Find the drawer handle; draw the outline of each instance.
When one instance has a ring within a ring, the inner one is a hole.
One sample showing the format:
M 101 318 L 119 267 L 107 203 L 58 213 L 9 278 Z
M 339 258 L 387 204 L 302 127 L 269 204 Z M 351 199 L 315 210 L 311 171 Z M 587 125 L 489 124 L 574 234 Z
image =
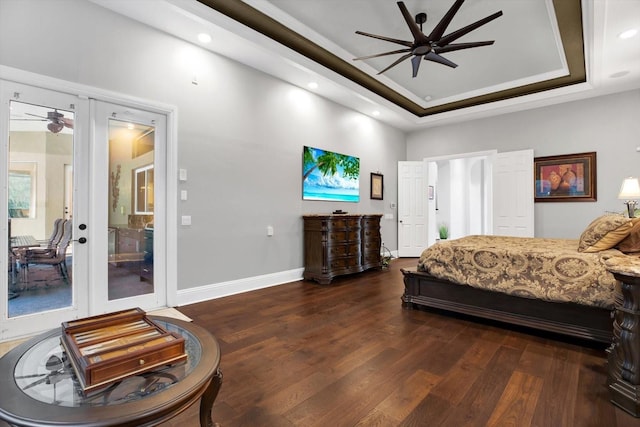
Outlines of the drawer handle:
M 145 364 L 145 360 L 144 359 L 140 359 L 139 361 L 139 365 L 143 365 Z

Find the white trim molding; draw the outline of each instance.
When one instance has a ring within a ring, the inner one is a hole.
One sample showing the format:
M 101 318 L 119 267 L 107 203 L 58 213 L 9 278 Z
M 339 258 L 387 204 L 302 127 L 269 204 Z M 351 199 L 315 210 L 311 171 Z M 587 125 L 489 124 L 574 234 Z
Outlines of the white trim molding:
M 177 300 L 177 306 L 181 306 L 223 297 L 275 286 L 296 281 L 302 280 L 304 268 L 300 268 L 291 270 L 235 280 L 217 283 L 178 291 Z

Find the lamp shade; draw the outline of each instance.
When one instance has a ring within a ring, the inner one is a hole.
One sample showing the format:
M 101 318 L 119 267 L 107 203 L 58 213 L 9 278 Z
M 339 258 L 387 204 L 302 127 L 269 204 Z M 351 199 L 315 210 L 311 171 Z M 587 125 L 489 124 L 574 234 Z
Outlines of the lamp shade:
M 637 178 L 630 177 L 625 179 L 624 178 L 618 197 L 620 199 L 640 199 L 640 184 Z

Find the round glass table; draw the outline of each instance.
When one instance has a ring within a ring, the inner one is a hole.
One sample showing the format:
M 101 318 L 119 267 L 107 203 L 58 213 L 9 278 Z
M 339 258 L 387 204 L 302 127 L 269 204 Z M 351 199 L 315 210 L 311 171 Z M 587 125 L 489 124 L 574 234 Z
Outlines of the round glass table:
M 219 368 L 220 350 L 216 339 L 204 329 L 194 324 L 177 319 L 149 316 L 160 326 L 170 332 L 176 332 L 185 338 L 186 362 L 168 366 L 138 375 L 130 376 L 92 393 L 84 394 L 60 341 L 61 328 L 47 332 L 30 340 L 15 348 L 0 359 L 0 418 L 14 426 L 153 426 L 174 417 L 200 399 L 200 426 L 214 426 L 210 412 L 222 382 L 222 375 Z

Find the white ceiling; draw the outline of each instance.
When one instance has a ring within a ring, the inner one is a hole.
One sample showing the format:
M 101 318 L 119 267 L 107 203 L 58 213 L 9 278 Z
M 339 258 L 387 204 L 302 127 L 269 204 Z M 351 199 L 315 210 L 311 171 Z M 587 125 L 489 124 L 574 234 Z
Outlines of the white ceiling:
M 401 55 L 395 55 L 355 62 L 352 58 L 400 49 L 399 45 L 355 34 L 356 30 L 404 40 L 413 40 L 395 0 L 245 0 L 244 2 L 305 38 L 372 79 L 374 87 L 379 84 L 424 109 L 475 96 L 567 75 L 568 69 L 563 47 L 570 49 L 575 46 L 563 46 L 552 0 L 466 0 L 444 34 L 458 29 L 501 10 L 504 15 L 462 37 L 457 42 L 496 40 L 494 45 L 452 52 L 442 55 L 458 64 L 456 69 L 423 60 L 417 78 L 411 78 L 411 61 L 407 60 L 380 75 L 376 75 Z M 445 123 L 482 117 L 626 90 L 640 88 L 640 35 L 623 41 L 617 35 L 631 28 L 640 29 L 640 0 L 582 0 L 582 20 L 587 82 L 468 107 L 423 115 L 410 111 L 379 92 L 336 72 L 266 36 L 195 0 L 91 0 L 95 3 L 304 88 L 312 81 L 319 85 L 313 92 L 368 115 L 378 112 L 377 119 L 407 131 Z M 428 34 L 455 0 L 403 0 L 410 13 L 426 12 L 429 17 L 422 30 Z M 199 32 L 209 33 L 214 40 L 205 45 L 197 41 Z M 216 2 L 230 4 L 241 2 L 228 0 Z
M 473 31 L 455 42 L 495 41 L 495 45 L 454 52 L 442 55 L 460 66 L 454 69 L 442 65 L 424 61 L 416 78 L 412 77 L 411 61 L 407 60 L 387 71 L 378 79 L 424 107 L 493 91 L 496 87 L 507 88 L 539 80 L 543 77 L 567 75 L 566 65 L 551 0 L 487 0 L 465 2 L 455 15 L 445 35 L 501 10 L 503 16 Z M 313 1 L 287 0 L 244 0 L 310 40 L 320 44 L 346 61 L 353 62 L 353 58 L 396 50 L 403 46 L 354 34 L 357 30 L 412 42 L 412 36 L 396 2 L 387 0 L 335 0 Z M 427 20 L 422 31 L 428 35 L 455 0 L 404 0 L 412 17 L 419 12 L 427 12 Z M 402 56 L 398 54 L 354 63 L 360 69 L 374 75 Z M 331 10 L 341 10 L 331 15 Z M 429 95 L 431 102 L 424 100 Z

